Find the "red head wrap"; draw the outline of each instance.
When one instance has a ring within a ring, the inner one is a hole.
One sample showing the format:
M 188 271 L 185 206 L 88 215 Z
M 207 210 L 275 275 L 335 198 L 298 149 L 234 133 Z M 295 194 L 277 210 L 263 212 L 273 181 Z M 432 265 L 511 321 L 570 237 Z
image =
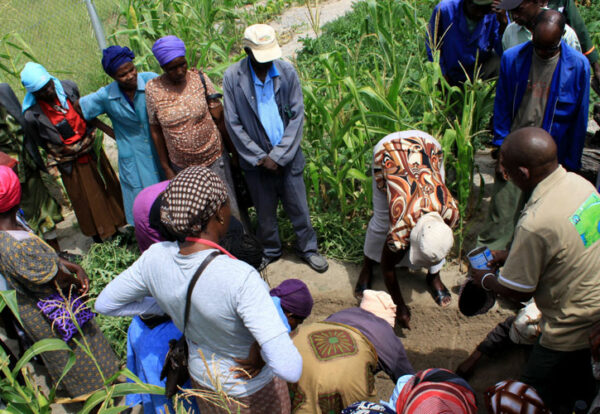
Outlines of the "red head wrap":
M 21 186 L 18 177 L 12 169 L 6 166 L 0 165 L 0 213 L 6 212 L 19 205 L 21 198 Z

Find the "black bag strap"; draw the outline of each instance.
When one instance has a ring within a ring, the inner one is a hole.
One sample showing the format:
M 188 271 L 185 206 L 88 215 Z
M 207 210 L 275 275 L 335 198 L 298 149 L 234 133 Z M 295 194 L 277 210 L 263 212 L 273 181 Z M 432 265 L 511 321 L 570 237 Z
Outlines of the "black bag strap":
M 188 286 L 186 298 L 186 301 L 184 317 L 184 335 L 185 331 L 189 317 L 190 308 L 191 300 L 192 293 L 196 283 L 203 272 L 206 268 L 212 261 L 215 257 L 222 253 L 215 251 L 210 253 L 200 266 L 199 266 L 191 280 Z
M 208 104 L 208 100 L 218 99 L 222 98 L 223 95 L 219 93 L 208 95 L 204 73 L 199 69 L 198 68 L 198 72 L 202 83 L 204 88 L 206 100 Z

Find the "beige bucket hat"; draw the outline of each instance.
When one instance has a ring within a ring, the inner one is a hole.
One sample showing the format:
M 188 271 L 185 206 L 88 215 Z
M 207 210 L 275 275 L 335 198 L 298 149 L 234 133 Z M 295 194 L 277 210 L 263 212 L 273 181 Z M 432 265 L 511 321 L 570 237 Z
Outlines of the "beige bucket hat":
M 446 256 L 452 247 L 454 241 L 452 229 L 448 226 L 437 212 L 433 212 L 424 215 L 418 220 L 410 235 L 410 263 L 415 266 L 428 268 L 442 261 Z
M 272 61 L 281 57 L 282 55 L 281 49 L 278 44 L 274 29 L 270 26 L 265 24 L 256 24 L 246 28 L 244 33 L 243 46 L 251 49 L 255 59 L 260 63 L 264 63 Z

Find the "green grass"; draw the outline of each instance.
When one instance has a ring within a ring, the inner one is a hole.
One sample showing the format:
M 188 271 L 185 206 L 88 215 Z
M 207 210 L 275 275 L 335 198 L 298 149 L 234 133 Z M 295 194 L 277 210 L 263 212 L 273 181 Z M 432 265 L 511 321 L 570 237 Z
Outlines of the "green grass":
M 134 237 L 117 236 L 114 240 L 105 242 L 101 244 L 94 244 L 85 256 L 81 264 L 88 274 L 90 281 L 89 297 L 96 298 L 108 283 L 131 265 L 140 255 Z M 105 336 L 118 357 L 125 361 L 126 355 L 127 331 L 132 318 L 125 317 L 113 317 L 98 315 L 96 320 Z
M 16 32 L 29 47 L 34 57 L 52 73 L 61 78 L 68 78 L 77 82 L 83 94 L 91 92 L 109 80 L 102 70 L 100 61 L 101 57 L 97 42 L 94 36 L 84 2 L 79 0 L 0 0 L 0 20 L 1 36 Z M 109 32 L 118 12 L 118 6 L 115 0 L 95 0 L 94 3 L 99 16 L 105 26 L 105 31 Z M 23 97 L 24 91 L 18 78 L 2 73 L 2 81 L 7 82 L 11 85 L 19 97 Z M 10 53 L 17 56 L 17 66 L 17 74 L 28 59 L 20 55 L 17 50 L 9 48 Z M 6 53 L 6 44 L 2 46 L 0 53 Z

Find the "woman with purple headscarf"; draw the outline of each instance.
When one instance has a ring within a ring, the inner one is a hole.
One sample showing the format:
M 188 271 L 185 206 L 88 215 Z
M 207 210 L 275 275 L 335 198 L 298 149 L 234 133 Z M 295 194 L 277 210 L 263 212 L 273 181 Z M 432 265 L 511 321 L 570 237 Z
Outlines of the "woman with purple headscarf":
M 226 183 L 233 217 L 240 219 L 240 215 L 232 178 L 228 151 L 232 153 L 232 157 L 237 158 L 237 153 L 228 138 L 222 136 L 210 113 L 210 109 L 219 105 L 221 95 L 217 93 L 211 80 L 203 73 L 195 68 L 188 69 L 188 63 L 186 59 L 186 47 L 183 41 L 175 36 L 166 36 L 157 40 L 153 46 L 152 50 L 164 73 L 147 84 L 147 108 L 151 133 L 161 165 L 165 172 L 167 179 L 171 179 L 181 170 L 190 166 L 203 166 L 212 170 Z
M 95 92 L 81 98 L 79 101 L 85 120 L 91 120 L 102 114 L 107 114 L 111 121 L 118 149 L 118 156 L 119 174 L 127 223 L 134 225 L 132 210 L 134 199 L 141 190 L 160 181 L 163 173 L 155 148 L 152 141 L 146 108 L 146 83 L 159 75 L 152 72 L 146 72 L 138 73 L 133 62 L 134 54 L 128 47 L 111 46 L 103 50 L 102 66 L 107 74 L 113 78 L 113 82 Z

